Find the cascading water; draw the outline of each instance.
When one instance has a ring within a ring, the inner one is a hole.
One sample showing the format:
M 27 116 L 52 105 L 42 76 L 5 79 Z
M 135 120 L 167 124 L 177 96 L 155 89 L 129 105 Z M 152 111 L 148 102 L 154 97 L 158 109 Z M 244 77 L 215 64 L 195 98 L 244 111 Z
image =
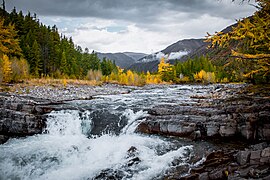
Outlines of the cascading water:
M 131 110 L 126 110 L 122 115 L 127 116 L 129 123 L 124 127 L 123 131 L 119 136 L 107 134 L 94 138 L 89 139 L 83 134 L 91 129 L 90 125 L 86 128 L 84 124 L 91 124 L 90 120 L 86 123 L 79 111 L 66 111 L 52 112 L 49 116 L 45 133 L 23 139 L 14 139 L 1 146 L 0 151 L 0 179 L 82 179 L 103 178 L 114 175 L 123 179 L 150 179 L 156 176 L 158 171 L 160 174 L 170 167 L 172 161 L 176 158 L 183 157 L 186 150 L 191 150 L 192 146 L 187 146 L 174 150 L 158 154 L 156 150 L 162 151 L 168 148 L 170 144 L 156 137 L 152 137 L 144 136 L 133 133 L 134 128 L 132 125 L 136 119 L 146 115 L 141 111 L 135 113 Z M 131 156 L 129 151 L 132 147 L 137 149 Z M 84 116 L 89 116 L 89 112 L 84 112 Z
M 155 103 L 176 103 L 175 96 L 180 97 L 176 100 L 183 100 L 176 89 L 161 90 L 157 89 L 146 91 L 139 90 L 130 95 L 101 96 L 94 100 L 88 101 L 73 101 L 73 105 L 79 106 L 83 109 L 92 109 L 81 112 L 77 110 L 65 110 L 49 113 L 47 120 L 47 127 L 42 134 L 25 138 L 13 139 L 0 146 L 0 180 L 19 179 L 25 180 L 34 179 L 63 179 L 67 180 L 94 179 L 161 179 L 168 171 L 173 166 L 186 166 L 193 150 L 193 145 L 187 144 L 175 143 L 164 138 L 134 133 L 138 123 L 147 116 L 147 112 L 142 110 L 141 106 L 149 106 Z

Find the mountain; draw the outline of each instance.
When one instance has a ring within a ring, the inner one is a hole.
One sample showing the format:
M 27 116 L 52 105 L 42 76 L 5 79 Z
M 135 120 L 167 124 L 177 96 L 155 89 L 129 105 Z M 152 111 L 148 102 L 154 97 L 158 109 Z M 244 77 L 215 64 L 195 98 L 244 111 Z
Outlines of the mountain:
M 114 61 L 116 65 L 122 68 L 126 68 L 130 66 L 131 64 L 135 63 L 135 60 L 129 56 L 125 55 L 127 54 L 121 53 L 97 53 L 98 57 L 102 60 L 104 58 L 110 59 L 110 60 Z
M 210 60 L 216 61 L 217 60 L 224 59 L 224 57 L 229 57 L 230 51 L 231 53 L 230 49 L 224 48 L 208 48 L 209 44 L 210 43 L 204 43 L 204 44 L 195 50 L 190 53 L 186 56 L 184 56 L 179 60 L 183 61 L 187 60 L 189 58 L 195 58 L 197 56 L 208 56 Z M 231 31 L 233 27 L 237 26 L 237 23 L 234 24 L 227 27 L 222 30 L 220 32 L 227 33 Z
M 181 52 L 185 51 L 189 52 L 189 53 L 194 51 L 198 48 L 205 44 L 204 39 L 183 39 L 185 40 L 181 40 L 169 46 L 160 52 L 163 52 L 165 54 L 169 54 L 173 52 Z
M 125 69 L 129 67 L 133 64 L 137 62 L 136 61 L 144 56 L 146 56 L 146 54 L 140 53 L 129 52 L 121 53 L 102 53 L 98 52 L 97 54 L 100 60 L 101 59 L 106 58 L 111 60 L 115 62 L 117 66 L 118 66 Z
M 146 56 L 147 54 L 142 53 L 128 52 L 124 52 L 124 54 L 132 58 L 136 61 Z
M 161 51 L 144 57 L 140 59 L 135 63 L 130 66 L 129 69 L 134 70 L 140 72 L 146 72 L 148 71 L 153 72 L 157 71 L 158 66 L 160 58 L 165 56 L 169 59 L 170 63 L 174 63 L 176 59 L 180 59 L 180 58 L 189 54 L 192 53 L 205 44 L 204 39 L 184 39 L 170 45 Z

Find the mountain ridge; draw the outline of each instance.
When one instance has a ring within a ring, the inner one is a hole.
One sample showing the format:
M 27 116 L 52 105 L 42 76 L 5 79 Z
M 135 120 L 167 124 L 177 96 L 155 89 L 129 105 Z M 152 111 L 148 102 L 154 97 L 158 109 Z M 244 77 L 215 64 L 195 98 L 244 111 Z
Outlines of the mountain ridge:
M 184 56 L 186 56 L 205 44 L 204 39 L 197 39 L 191 38 L 193 39 L 186 39 L 180 40 L 168 46 L 164 49 L 159 52 L 146 56 L 138 60 L 138 62 L 131 65 L 128 69 L 130 69 L 139 72 L 145 72 L 150 71 L 148 72 L 153 72 L 157 71 L 160 57 L 165 56 L 169 57 L 168 58 L 170 63 L 174 63 L 175 59 L 179 59 Z M 171 58 L 171 57 L 175 57 L 176 58 Z

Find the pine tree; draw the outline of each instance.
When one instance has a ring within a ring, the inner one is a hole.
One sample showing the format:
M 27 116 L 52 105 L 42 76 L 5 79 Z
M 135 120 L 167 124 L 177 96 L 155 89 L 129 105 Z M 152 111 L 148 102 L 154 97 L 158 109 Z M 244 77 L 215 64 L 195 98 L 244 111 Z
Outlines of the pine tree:
M 31 62 L 30 66 L 32 74 L 37 77 L 39 77 L 40 72 L 41 68 L 41 61 L 40 48 L 36 40 L 35 40 L 32 47 L 31 52 L 32 52 L 31 55 Z
M 67 66 L 67 62 L 66 55 L 65 51 L 62 52 L 61 63 L 60 70 L 62 73 L 66 75 L 68 70 Z

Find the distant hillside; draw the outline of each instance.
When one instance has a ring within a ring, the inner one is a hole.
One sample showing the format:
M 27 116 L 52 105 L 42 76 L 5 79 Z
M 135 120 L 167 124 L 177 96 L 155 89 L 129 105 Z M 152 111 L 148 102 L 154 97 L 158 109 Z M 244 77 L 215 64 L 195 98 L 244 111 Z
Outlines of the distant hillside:
M 97 53 L 98 57 L 102 60 L 104 58 L 110 59 L 110 60 L 114 61 L 116 65 L 122 68 L 126 68 L 130 66 L 131 64 L 135 63 L 135 60 L 129 56 L 125 55 L 127 54 L 121 53 Z
M 148 71 L 153 72 L 157 71 L 157 66 L 159 63 L 159 59 L 163 56 L 167 56 L 171 63 L 174 63 L 175 59 L 179 59 L 182 57 L 194 52 L 197 49 L 205 44 L 204 40 L 202 39 L 185 39 L 177 42 L 169 46 L 163 50 L 150 55 L 144 57 L 140 59 L 139 59 L 137 63 L 131 65 L 129 68 L 130 69 L 140 72 L 144 72 Z
M 225 48 L 208 48 L 209 43 L 203 43 L 203 45 L 198 48 L 190 53 L 186 56 L 183 56 L 181 59 L 181 61 L 184 61 L 188 59 L 189 58 L 193 58 L 197 56 L 205 56 L 207 55 L 210 59 L 214 61 L 222 58 L 223 59 L 230 54 L 230 50 L 229 50 Z M 226 33 L 230 32 L 232 29 L 232 27 L 237 26 L 237 23 L 234 24 L 229 26 L 223 29 L 221 32 Z
M 143 53 L 128 52 L 124 52 L 124 54 L 132 58 L 136 61 L 148 55 Z
M 127 52 L 123 53 L 100 53 L 98 52 L 97 54 L 100 60 L 101 58 L 101 61 L 104 57 L 111 60 L 115 62 L 117 66 L 118 66 L 125 69 L 129 67 L 133 64 L 136 63 L 137 60 L 145 56 L 146 56 L 146 54 L 140 53 Z
M 163 52 L 165 54 L 169 54 L 173 52 L 185 51 L 189 52 L 189 53 L 194 51 L 198 48 L 205 44 L 204 41 L 204 39 L 183 39 L 185 40 L 181 40 L 169 46 L 160 52 Z

